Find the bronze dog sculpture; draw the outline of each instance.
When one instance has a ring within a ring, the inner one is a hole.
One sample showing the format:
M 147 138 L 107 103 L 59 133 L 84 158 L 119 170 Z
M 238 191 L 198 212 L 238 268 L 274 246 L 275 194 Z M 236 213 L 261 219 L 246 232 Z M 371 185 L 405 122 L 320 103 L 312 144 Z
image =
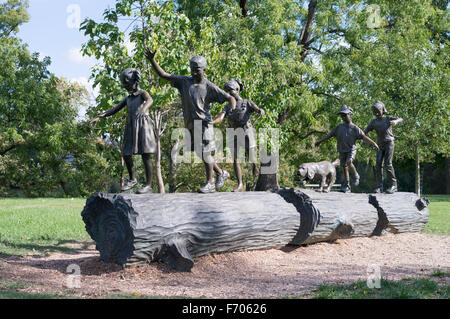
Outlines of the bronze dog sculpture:
M 338 159 L 332 163 L 328 161 L 317 162 L 309 163 L 304 163 L 300 165 L 297 174 L 298 177 L 302 178 L 304 177 L 300 184 L 304 187 L 308 181 L 320 178 L 320 186 L 317 192 L 323 192 L 328 193 L 335 182 L 336 178 L 336 168 L 340 163 L 339 159 Z M 328 186 L 325 188 L 328 176 L 329 178 Z

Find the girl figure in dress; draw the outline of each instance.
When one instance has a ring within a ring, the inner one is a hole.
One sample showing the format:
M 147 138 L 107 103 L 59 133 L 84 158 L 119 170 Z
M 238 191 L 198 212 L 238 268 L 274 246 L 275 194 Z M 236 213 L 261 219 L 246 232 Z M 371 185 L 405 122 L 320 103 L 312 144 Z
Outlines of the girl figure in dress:
M 225 106 L 218 118 L 212 122 L 215 124 L 219 124 L 227 117 L 230 126 L 235 129 L 241 128 L 244 132 L 244 136 L 240 136 L 235 132 L 233 136 L 234 140 L 232 152 L 233 153 L 234 169 L 238 182 L 238 186 L 233 192 L 243 192 L 244 188 L 242 178 L 242 171 L 239 163 L 238 154 L 240 148 L 244 148 L 249 155 L 249 160 L 252 164 L 253 174 L 255 177 L 259 174 L 256 162 L 256 149 L 257 145 L 253 127 L 250 120 L 251 115 L 255 112 L 260 114 L 262 117 L 266 113 L 256 105 L 253 101 L 241 98 L 239 94 L 245 86 L 239 81 L 235 79 L 232 79 L 225 84 L 224 89 L 227 93 L 234 97 L 236 101 L 236 107 L 233 112 L 230 105 Z
M 134 165 L 132 156 L 138 154 L 142 156 L 146 177 L 146 181 L 142 188 L 137 191 L 138 194 L 152 193 L 151 182 L 152 184 L 152 171 L 151 154 L 156 153 L 156 143 L 152 125 L 148 110 L 153 102 L 152 98 L 147 91 L 141 89 L 139 85 L 141 78 L 140 72 L 136 69 L 132 68 L 128 68 L 122 72 L 120 79 L 122 87 L 128 91 L 129 95 L 117 105 L 113 108 L 99 115 L 89 122 L 96 123 L 101 119 L 112 115 L 118 112 L 125 107 L 127 107 L 127 115 L 126 126 L 124 132 L 122 153 L 130 178 L 122 187 L 121 191 L 126 191 L 135 187 L 138 183 L 135 174 Z

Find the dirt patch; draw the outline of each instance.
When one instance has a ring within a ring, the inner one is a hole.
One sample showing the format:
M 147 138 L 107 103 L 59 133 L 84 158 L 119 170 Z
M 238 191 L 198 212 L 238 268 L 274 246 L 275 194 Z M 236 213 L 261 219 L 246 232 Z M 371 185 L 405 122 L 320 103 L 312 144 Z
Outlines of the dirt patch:
M 441 236 L 421 234 L 390 234 L 383 237 L 342 239 L 334 243 L 323 243 L 292 249 L 253 251 L 228 253 L 205 256 L 197 259 L 191 273 L 171 273 L 163 264 L 155 263 L 140 267 L 133 266 L 125 269 L 113 264 L 106 264 L 100 261 L 99 254 L 93 245 L 70 253 L 56 253 L 46 256 L 15 257 L 0 259 L 0 280 L 28 282 L 32 285 L 24 291 L 33 292 L 74 292 L 77 296 L 90 297 L 101 297 L 111 294 L 124 294 L 221 298 L 272 298 L 305 294 L 315 289 L 321 284 L 343 284 L 361 280 L 367 280 L 368 272 L 378 266 L 382 277 L 391 280 L 429 276 L 436 269 L 446 270 L 450 269 L 450 236 Z M 70 265 L 77 265 L 81 272 L 80 289 L 71 289 L 67 286 L 73 273 Z

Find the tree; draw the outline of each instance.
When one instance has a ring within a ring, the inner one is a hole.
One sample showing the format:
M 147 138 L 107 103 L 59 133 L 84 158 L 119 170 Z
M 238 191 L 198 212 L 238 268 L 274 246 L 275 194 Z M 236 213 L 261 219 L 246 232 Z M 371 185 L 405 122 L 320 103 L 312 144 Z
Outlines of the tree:
M 353 26 L 339 32 L 350 44 L 346 47 L 324 53 L 322 62 L 329 83 L 321 89 L 328 91 L 339 91 L 342 97 L 355 108 L 360 123 L 368 123 L 371 116 L 370 107 L 377 99 L 384 102 L 390 114 L 401 117 L 405 120 L 402 126 L 397 128 L 395 132 L 398 136 L 396 155 L 401 158 L 416 158 L 416 192 L 420 195 L 420 162 L 424 159 L 431 159 L 436 153 L 449 154 L 449 135 L 448 130 L 450 110 L 448 106 L 448 86 L 449 80 L 448 57 L 448 40 L 444 31 L 448 22 L 448 15 L 442 10 L 434 6 L 431 1 L 410 1 L 406 2 L 384 1 L 377 3 L 379 10 L 379 25 L 375 27 L 367 23 L 367 10 L 357 10 L 352 13 Z
M 105 164 L 97 151 L 91 156 L 92 149 L 97 147 L 97 143 L 89 129 L 76 122 L 78 107 L 88 102 L 86 89 L 74 83 L 58 78 L 49 72 L 50 59 L 46 57 L 42 59 L 37 53 L 30 54 L 25 44 L 15 36 L 18 26 L 28 20 L 26 9 L 27 1 L 8 1 L 0 6 L 0 89 L 0 193 L 8 195 L 13 188 L 22 191 L 29 196 L 46 196 L 58 194 L 62 191 L 66 195 L 85 195 L 104 186 L 104 180 L 101 176 L 101 169 Z
M 28 0 L 8 0 L 0 5 L 0 37 L 8 37 L 18 31 L 18 27 L 22 24 L 28 22 L 29 18 L 27 11 L 28 5 Z

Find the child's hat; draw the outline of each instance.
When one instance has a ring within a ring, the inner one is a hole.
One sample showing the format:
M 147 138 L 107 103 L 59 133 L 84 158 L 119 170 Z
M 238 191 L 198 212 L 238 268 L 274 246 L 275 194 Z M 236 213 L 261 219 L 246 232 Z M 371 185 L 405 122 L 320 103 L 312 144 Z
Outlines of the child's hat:
M 204 69 L 208 68 L 207 67 L 207 63 L 206 58 L 205 58 L 202 56 L 195 56 L 189 60 L 191 65 L 200 67 Z
M 375 108 L 382 111 L 383 113 L 387 113 L 386 107 L 385 107 L 384 103 L 380 102 L 382 101 L 377 101 L 373 104 L 372 108 Z
M 340 107 L 338 114 L 353 114 L 353 112 L 352 108 L 351 108 L 346 105 L 344 105 Z

